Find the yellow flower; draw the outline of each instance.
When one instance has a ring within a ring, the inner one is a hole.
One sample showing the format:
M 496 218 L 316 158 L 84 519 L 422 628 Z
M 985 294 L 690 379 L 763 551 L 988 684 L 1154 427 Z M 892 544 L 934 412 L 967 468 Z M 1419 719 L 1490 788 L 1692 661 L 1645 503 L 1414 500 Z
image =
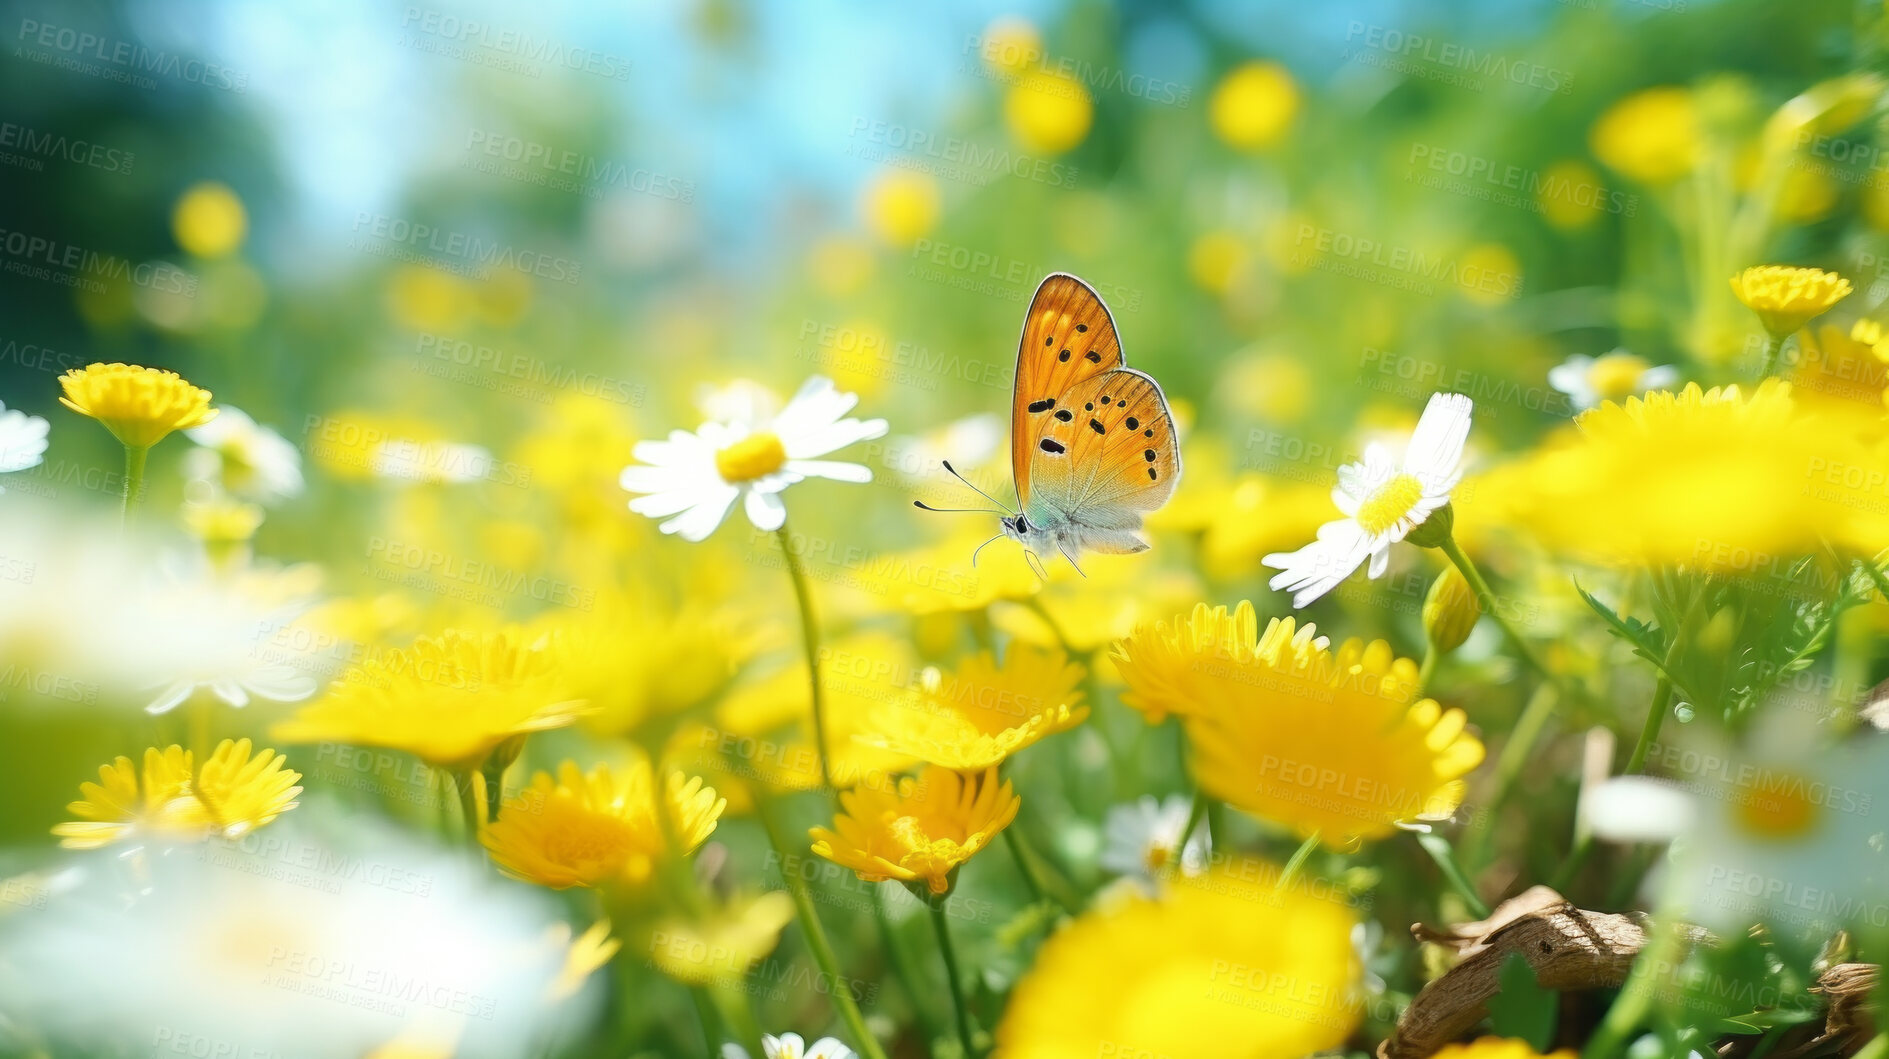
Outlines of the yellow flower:
M 903 169 L 889 169 L 877 175 L 862 193 L 861 207 L 866 223 L 875 236 L 888 245 L 900 248 L 908 247 L 931 231 L 941 211 L 941 196 L 936 181 L 927 174 Z
M 218 182 L 203 182 L 190 187 L 175 205 L 172 217 L 173 232 L 179 246 L 197 257 L 214 258 L 229 254 L 240 246 L 247 232 L 247 216 L 241 200 L 228 186 Z
M 1307 837 L 1316 832 L 1335 845 L 1388 834 L 1401 822 L 1447 817 L 1462 803 L 1464 776 L 1483 760 L 1483 744 L 1465 731 L 1465 714 L 1416 697 L 1417 664 L 1394 656 L 1387 642 L 1352 639 L 1334 649 L 1308 625 L 1299 628 L 1291 618 L 1272 620 L 1256 644 L 1250 639 L 1257 617 L 1249 602 L 1232 611 L 1197 607 L 1191 619 L 1175 619 L 1120 642 L 1113 656 L 1131 690 L 1123 700 L 1149 713 L 1176 713 L 1184 720 L 1195 777 L 1210 794 Z
M 1045 651 L 1018 645 L 1011 648 L 1001 667 L 989 651 L 970 657 L 949 677 L 934 670 L 927 671 L 919 689 L 874 713 L 874 731 L 862 737 L 867 743 L 957 771 L 974 771 L 991 767 L 1044 737 L 1072 728 L 1088 717 L 1088 707 L 1081 705 L 1083 669 L 1060 651 Z
M 896 792 L 870 787 L 857 787 L 840 794 L 842 812 L 834 818 L 834 829 L 810 828 L 814 853 L 855 871 L 863 881 L 897 880 L 910 884 L 924 883 L 933 896 L 949 893 L 957 870 L 1012 822 L 1021 804 L 1008 779 L 999 783 L 996 768 L 968 776 L 937 766 L 927 766 L 917 778 L 902 778 Z
M 1357 991 L 1363 969 L 1350 939 L 1357 917 L 1344 905 L 1300 886 L 1273 893 L 1274 869 L 1254 862 L 1239 862 L 1197 879 L 1174 878 L 1159 899 L 1138 894 L 1091 909 L 1050 937 L 1015 990 L 995 1033 L 997 1054 L 1013 1059 L 1052 1059 L 1113 1054 L 1162 1056 L 1174 1059 L 1221 1059 L 1237 1041 L 1238 1054 L 1249 1059 L 1292 1059 L 1338 1047 L 1357 1025 L 1361 1012 Z
M 1058 72 L 1035 70 L 1021 76 L 1007 89 L 1004 105 L 1005 120 L 1012 134 L 1028 151 L 1055 154 L 1072 149 L 1086 137 L 1093 119 L 1093 105 L 1087 87 L 1079 80 Z
M 252 539 L 264 518 L 263 510 L 259 506 L 224 496 L 215 496 L 205 500 L 186 503 L 182 511 L 182 520 L 193 536 L 209 545 L 242 544 Z
M 174 372 L 120 363 L 94 363 L 83 369 L 71 369 L 59 378 L 63 392 L 60 402 L 73 411 L 99 420 L 122 444 L 132 448 L 148 448 L 173 431 L 201 426 L 217 416 L 217 409 L 210 406 L 211 393 L 190 384 Z
M 1423 627 L 1428 641 L 1439 654 L 1446 654 L 1461 646 L 1467 639 L 1482 614 L 1479 603 L 1459 568 L 1452 564 L 1445 567 L 1432 584 L 1426 595 L 1421 614 Z
M 546 988 L 546 998 L 554 1002 L 568 999 L 577 994 L 591 975 L 610 961 L 621 948 L 621 941 L 611 936 L 611 925 L 608 919 L 601 919 L 576 938 L 571 938 L 569 925 L 557 923 L 553 928 L 554 941 L 566 951 L 558 977 Z
M 1026 19 L 1016 16 L 1000 16 L 986 26 L 978 41 L 979 54 L 989 72 L 1000 77 L 1019 74 L 1041 61 L 1044 54 L 1042 37 L 1036 27 Z
M 1790 557 L 1817 553 L 1825 540 L 1850 543 L 1872 554 L 1879 548 L 1870 471 L 1878 458 L 1856 439 L 1873 418 L 1856 405 L 1825 402 L 1810 410 L 1795 403 L 1788 384 L 1769 379 L 1749 394 L 1734 386 L 1702 390 L 1692 383 L 1676 394 L 1663 391 L 1595 407 L 1517 466 L 1497 469 L 1502 487 L 1489 478 L 1471 488 L 1475 496 L 1551 549 L 1606 564 L 1679 565 L 1724 573 L 1761 570 Z
M 700 921 L 673 918 L 658 924 L 650 938 L 650 959 L 661 972 L 678 981 L 693 985 L 708 985 L 720 980 L 739 980 L 777 945 L 782 928 L 795 916 L 792 900 L 785 892 L 772 891 L 755 896 L 735 898 Z
M 1662 86 L 1643 90 L 1619 101 L 1601 115 L 1590 132 L 1590 146 L 1602 163 L 1639 181 L 1654 185 L 1668 183 L 1690 172 L 1698 159 L 1701 142 L 1700 121 L 1695 99 L 1688 89 L 1672 86 Z
M 559 699 L 553 642 L 546 637 L 529 639 L 517 628 L 479 634 L 451 629 L 439 637 L 423 637 L 406 648 L 383 652 L 350 669 L 323 696 L 274 728 L 276 738 L 296 742 L 334 741 L 409 751 L 438 767 L 458 769 L 477 767 L 498 745 L 514 737 L 568 725 L 585 710 L 583 702 Z
M 990 534 L 966 528 L 935 544 L 874 557 L 855 571 L 856 583 L 884 606 L 923 616 L 942 613 L 982 611 L 998 600 L 1026 600 L 1038 592 L 1042 582 L 1029 566 L 1022 549 L 1007 542 L 996 542 L 979 554 L 978 566 L 972 567 L 968 561 L 973 552 Z
M 1218 294 L 1227 293 L 1235 274 L 1247 256 L 1245 246 L 1237 236 L 1225 230 L 1214 230 L 1202 234 L 1195 239 L 1188 252 L 1188 270 L 1195 282 L 1208 291 Z
M 1792 395 L 1805 403 L 1827 400 L 1859 402 L 1873 408 L 1881 405 L 1885 388 L 1889 386 L 1889 365 L 1883 358 L 1889 347 L 1883 344 L 1881 326 L 1866 319 L 1857 321 L 1847 333 L 1839 326 L 1826 324 L 1798 335 L 1800 356 L 1792 372 Z
M 1290 73 L 1282 66 L 1274 62 L 1249 61 L 1230 72 L 1214 90 L 1209 103 L 1209 122 L 1215 134 L 1230 146 L 1245 150 L 1258 150 L 1275 144 L 1288 130 L 1300 107 L 1300 92 Z
M 529 786 L 505 802 L 496 820 L 480 836 L 493 859 L 508 875 L 556 889 L 578 886 L 595 887 L 614 882 L 637 884 L 649 879 L 657 859 L 670 848 L 659 812 L 667 812 L 682 856 L 694 851 L 714 830 L 726 803 L 699 779 L 672 772 L 665 777 L 665 808 L 657 807 L 650 762 L 640 754 L 621 772 L 599 764 L 586 775 L 572 760 L 561 763 L 556 777 L 540 770 Z
M 1537 1052 L 1523 1040 L 1485 1037 L 1466 1044 L 1450 1044 L 1435 1053 L 1431 1059 L 1576 1059 L 1576 1053 L 1571 1050 L 1563 1049 L 1545 1055 Z
M 83 799 L 68 804 L 68 811 L 83 819 L 59 824 L 52 829 L 65 848 L 94 849 L 135 837 L 192 842 L 212 837 L 235 838 L 264 825 L 297 805 L 299 773 L 284 768 L 285 759 L 269 749 L 252 758 L 252 742 L 225 740 L 215 750 L 199 772 L 193 766 L 193 755 L 179 746 L 146 749 L 141 771 L 124 755 L 99 769 L 100 781 L 81 784 Z
M 1851 292 L 1851 284 L 1841 276 L 1818 269 L 1774 265 L 1749 268 L 1731 278 L 1731 286 L 1739 300 L 1758 315 L 1767 331 L 1779 339 L 1795 332 L 1811 319 L 1827 311 Z
M 1606 212 L 1622 212 L 1633 199 L 1617 191 L 1611 191 L 1602 184 L 1600 175 L 1584 162 L 1571 159 L 1553 163 L 1544 170 L 1536 194 L 1536 202 L 1545 218 L 1558 229 L 1571 230 L 1586 227 Z

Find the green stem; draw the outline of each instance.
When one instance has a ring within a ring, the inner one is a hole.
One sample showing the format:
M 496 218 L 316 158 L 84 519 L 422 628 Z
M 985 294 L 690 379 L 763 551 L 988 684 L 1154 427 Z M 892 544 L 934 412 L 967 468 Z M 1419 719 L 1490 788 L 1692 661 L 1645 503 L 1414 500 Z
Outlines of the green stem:
M 871 884 L 872 902 L 876 921 L 883 936 L 890 966 L 918 1021 L 927 1041 L 936 1039 L 940 1032 L 932 1017 L 931 1006 L 925 1002 L 916 985 L 917 979 L 905 947 L 898 938 L 896 928 L 886 909 L 883 884 Z
M 1784 341 L 1782 337 L 1774 334 L 1768 334 L 1766 344 L 1757 378 L 1759 382 L 1773 375 L 1777 367 Z
M 704 1037 L 705 1048 L 704 1053 L 710 1059 L 718 1059 L 722 1034 L 715 1007 L 706 987 L 695 985 L 689 987 Z
M 777 532 L 785 564 L 794 588 L 801 622 L 804 647 L 809 674 L 812 713 L 817 751 L 823 785 L 836 796 L 837 792 L 832 780 L 828 757 L 823 696 L 819 667 L 819 634 L 812 604 L 811 592 L 800 559 L 795 553 L 787 527 L 784 522 Z
M 958 965 L 947 927 L 945 907 L 948 896 L 928 901 L 932 920 L 945 967 L 947 979 L 953 1001 L 956 1024 L 965 1059 L 976 1059 L 977 1054 L 967 1006 L 959 978 Z
M 1014 821 L 1002 833 L 1009 849 L 1016 860 L 1036 903 L 1052 901 L 1066 913 L 1074 914 L 1081 902 L 1069 880 L 1052 866 L 1046 865 L 1025 837 L 1019 833 L 1018 826 Z
M 128 524 L 133 509 L 142 499 L 146 462 L 149 446 L 125 445 L 125 467 L 122 500 L 122 520 Z
M 1420 665 L 1417 681 L 1416 695 L 1420 697 L 1430 685 L 1439 656 L 1434 644 L 1426 644 L 1425 650 Z
M 1874 1038 L 1854 1055 L 1853 1059 L 1889 1059 L 1889 1031 L 1885 1031 Z
M 1665 717 L 1670 712 L 1674 689 L 1670 679 L 1663 672 L 1657 679 L 1653 698 L 1638 738 L 1625 767 L 1625 774 L 1635 774 L 1642 771 L 1651 747 L 1657 739 Z M 1668 663 L 1672 661 L 1673 652 L 1668 650 Z
M 849 980 L 841 975 L 838 961 L 816 911 L 809 887 L 798 871 L 788 870 L 790 852 L 773 815 L 774 810 L 765 797 L 757 792 L 756 812 L 771 845 L 782 862 L 782 873 L 797 911 L 797 917 L 815 961 L 833 985 L 829 995 L 856 1041 L 856 1048 L 867 1059 L 886 1059 L 883 1049 L 867 1028 L 863 1016 L 848 990 L 841 984 Z
M 1526 664 L 1544 677 L 1549 675 L 1549 670 L 1535 655 L 1527 643 L 1497 609 L 1494 594 L 1476 566 L 1452 536 L 1445 537 L 1439 547 L 1463 575 L 1474 593 L 1483 612 L 1497 623 L 1513 643 Z
M 481 848 L 480 836 L 484 811 L 475 783 L 478 771 L 472 768 L 453 769 L 451 779 L 458 793 L 468 843 L 476 850 Z
M 1274 888 L 1275 893 L 1282 892 L 1294 881 L 1308 859 L 1319 844 L 1320 832 L 1316 830 L 1303 841 L 1285 865 Z
M 1174 870 L 1178 872 L 1184 868 L 1185 852 L 1192 835 L 1206 816 L 1211 799 L 1201 790 L 1196 790 L 1189 815 L 1180 837 L 1173 861 Z
M 1484 802 L 1483 811 L 1476 816 L 1464 844 L 1464 858 L 1475 864 L 1480 864 L 1485 846 L 1493 829 L 1496 813 L 1511 792 L 1522 768 L 1526 765 L 1534 745 L 1556 707 L 1559 697 L 1553 684 L 1544 683 L 1537 688 L 1518 719 L 1498 759 L 1493 784 Z
M 1005 827 L 1002 832 L 1006 844 L 1025 882 L 1033 904 L 1042 904 L 1046 898 L 1046 893 L 1034 867 L 1026 855 L 1017 836 L 1015 827 Z
M 1450 843 L 1441 836 L 1433 833 L 1418 833 L 1417 839 L 1420 846 L 1431 856 L 1446 879 L 1464 900 L 1477 919 L 1486 919 L 1490 914 L 1490 909 L 1477 893 L 1473 884 L 1456 861 Z

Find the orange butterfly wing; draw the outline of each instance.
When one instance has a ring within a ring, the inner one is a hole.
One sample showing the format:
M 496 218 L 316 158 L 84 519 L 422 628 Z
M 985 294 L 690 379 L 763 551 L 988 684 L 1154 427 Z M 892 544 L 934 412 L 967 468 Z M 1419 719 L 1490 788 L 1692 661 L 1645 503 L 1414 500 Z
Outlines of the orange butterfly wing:
M 1033 298 L 1024 322 L 1014 380 L 1011 425 L 1012 467 L 1020 508 L 1027 507 L 1030 496 L 1032 463 L 1045 424 L 1054 423 L 1053 412 L 1066 406 L 1065 396 L 1076 384 L 1122 366 L 1123 362 L 1119 337 L 1109 312 L 1097 293 L 1079 278 L 1063 273 L 1053 273 L 1042 282 Z
M 1031 442 L 1030 464 L 1039 502 L 1065 515 L 1083 531 L 1082 547 L 1105 552 L 1137 551 L 1146 546 L 1136 535 L 1143 515 L 1164 505 L 1178 485 L 1181 467 L 1173 420 L 1163 393 L 1153 378 L 1133 369 L 1119 368 L 1077 382 L 1046 418 Z

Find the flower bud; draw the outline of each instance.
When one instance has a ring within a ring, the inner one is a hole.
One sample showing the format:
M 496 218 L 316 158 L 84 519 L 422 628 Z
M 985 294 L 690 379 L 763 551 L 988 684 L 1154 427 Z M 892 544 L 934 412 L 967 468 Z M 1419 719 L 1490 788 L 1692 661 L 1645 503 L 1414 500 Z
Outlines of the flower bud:
M 1483 612 L 1474 594 L 1458 567 L 1449 564 L 1431 584 L 1422 609 L 1422 623 L 1430 645 L 1441 655 L 1457 649 L 1468 637 Z

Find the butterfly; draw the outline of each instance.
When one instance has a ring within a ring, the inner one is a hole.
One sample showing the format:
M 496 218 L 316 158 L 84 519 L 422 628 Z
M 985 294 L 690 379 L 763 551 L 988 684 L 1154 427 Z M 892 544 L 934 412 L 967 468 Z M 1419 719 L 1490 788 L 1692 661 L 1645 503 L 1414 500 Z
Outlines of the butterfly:
M 1011 401 L 1011 462 L 1018 500 L 1016 509 L 999 511 L 1001 531 L 977 549 L 1004 537 L 1019 541 L 1038 576 L 1046 576 L 1038 556 L 1055 548 L 1076 567 L 1080 553 L 1130 554 L 1150 547 L 1140 534 L 1143 516 L 1160 508 L 1172 496 L 1183 470 L 1172 415 L 1160 385 L 1148 374 L 1126 367 L 1112 314 L 1094 289 L 1073 274 L 1053 273 L 1041 281 L 1023 322 Z M 946 469 L 1001 508 L 1003 504 L 967 481 L 946 461 Z

